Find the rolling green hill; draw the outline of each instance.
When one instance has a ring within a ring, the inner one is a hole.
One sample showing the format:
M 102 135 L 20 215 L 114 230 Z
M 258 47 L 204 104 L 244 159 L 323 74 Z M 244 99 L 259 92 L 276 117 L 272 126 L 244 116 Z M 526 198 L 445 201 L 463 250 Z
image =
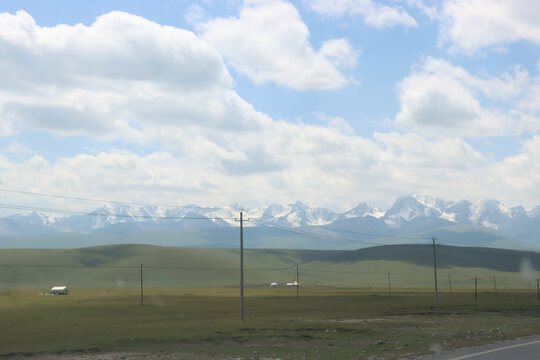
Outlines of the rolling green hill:
M 292 228 L 245 227 L 244 232 L 245 247 L 253 249 L 281 249 L 354 250 L 375 244 L 382 245 L 409 244 L 426 244 L 432 236 L 442 239 L 448 244 L 464 246 L 477 246 L 503 248 L 520 250 L 532 248 L 536 245 L 505 237 L 495 231 L 468 225 L 453 225 L 417 232 L 389 233 L 373 231 L 376 235 L 358 232 L 358 228 L 344 226 L 338 229 L 334 226 L 323 227 L 319 226 Z M 218 227 L 220 228 L 168 230 L 145 230 L 130 232 L 57 233 L 0 236 L 0 248 L 55 249 L 69 249 L 116 244 L 148 244 L 160 246 L 217 248 L 237 248 L 239 243 L 239 229 L 231 227 Z
M 33 288 L 45 291 L 54 285 L 67 285 L 72 288 L 95 287 L 140 287 L 141 265 L 143 263 L 143 278 L 145 287 L 198 287 L 237 286 L 239 277 L 239 249 L 225 249 L 165 247 L 145 245 L 110 245 L 75 249 L 0 249 L 0 289 Z M 263 286 L 275 281 L 281 284 L 295 280 L 298 265 L 301 284 L 383 288 L 387 287 L 389 278 L 392 287 L 408 288 L 433 286 L 433 247 L 426 245 L 387 245 L 347 251 L 256 249 L 245 249 L 245 282 L 247 286 Z M 451 281 L 453 288 L 471 288 L 476 276 L 482 289 L 494 289 L 496 281 L 498 288 L 536 288 L 536 280 L 540 275 L 540 253 L 498 249 L 445 246 L 438 245 L 437 250 L 440 288 L 449 288 Z

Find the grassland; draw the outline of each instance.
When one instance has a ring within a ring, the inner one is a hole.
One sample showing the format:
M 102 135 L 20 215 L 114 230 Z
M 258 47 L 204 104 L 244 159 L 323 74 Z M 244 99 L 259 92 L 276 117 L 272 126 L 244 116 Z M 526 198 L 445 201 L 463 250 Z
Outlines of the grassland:
M 477 302 L 469 291 L 441 294 L 439 312 L 433 310 L 433 294 L 423 291 L 399 291 L 389 296 L 383 289 L 362 290 L 350 288 L 318 287 L 301 287 L 298 300 L 295 288 L 246 288 L 246 321 L 239 321 L 238 288 L 146 289 L 144 295 L 144 306 L 140 305 L 139 289 L 73 289 L 69 296 L 39 296 L 35 290 L 5 290 L 0 293 L 0 359 L 45 352 L 81 354 L 121 351 L 176 353 L 175 358 L 186 359 L 278 359 L 391 359 L 540 333 L 540 302 L 529 291 L 480 292 Z
M 215 249 L 162 247 L 143 245 L 113 245 L 107 246 L 73 249 L 38 250 L 32 249 L 0 249 L 0 289 L 30 288 L 45 291 L 54 285 L 66 285 L 77 288 L 89 288 L 138 287 L 140 280 L 140 265 L 144 263 L 144 282 L 146 287 L 216 287 L 237 286 L 239 277 L 239 253 L 237 249 Z M 325 251 L 303 250 L 249 249 L 245 251 L 245 285 L 259 287 L 274 282 L 283 283 L 293 281 L 296 277 L 296 270 L 298 265 L 301 284 L 313 286 L 322 284 L 333 286 L 367 288 L 377 288 L 388 287 L 389 273 L 391 286 L 398 288 L 431 288 L 433 284 L 433 256 L 431 247 L 419 245 L 402 245 L 369 248 L 353 251 Z M 495 290 L 495 285 L 500 289 L 536 289 L 536 279 L 540 277 L 540 253 L 481 248 L 467 248 L 440 246 L 437 251 L 440 289 L 449 292 L 451 282 L 453 289 L 473 289 L 475 276 L 480 289 Z
M 246 321 L 239 321 L 238 249 L 175 248 L 138 245 L 108 246 L 63 250 L 0 249 L 0 359 L 44 353 L 93 354 L 107 352 L 173 353 L 177 359 L 391 359 L 512 338 L 540 334 L 540 302 L 536 295 L 536 280 L 539 276 L 540 257 L 537 253 L 475 248 L 438 247 L 440 310 L 434 311 L 432 248 L 422 245 L 378 247 L 353 251 L 270 250 L 250 249 L 245 251 Z M 69 296 L 41 296 L 53 285 L 67 285 L 72 289 Z M 298 266 L 302 287 L 267 287 L 270 282 L 286 283 L 295 279 Z M 140 303 L 141 263 L 144 270 L 144 307 Z M 474 296 L 474 277 L 479 285 L 478 301 Z

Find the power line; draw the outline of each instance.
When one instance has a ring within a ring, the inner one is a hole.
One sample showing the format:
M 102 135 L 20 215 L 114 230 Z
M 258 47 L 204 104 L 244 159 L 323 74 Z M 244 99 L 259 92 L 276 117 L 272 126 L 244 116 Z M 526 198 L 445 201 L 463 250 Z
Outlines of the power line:
M 200 206 L 194 205 L 170 205 L 156 204 L 141 202 L 132 202 L 111 200 L 101 199 L 97 199 L 81 197 L 70 196 L 57 194 L 52 194 L 33 192 L 16 190 L 0 188 L 0 192 L 14 193 L 21 194 L 36 196 L 58 198 L 64 199 L 86 201 L 90 202 L 107 203 L 113 203 L 131 205 L 149 206 L 158 207 L 177 208 L 175 207 L 190 208 L 194 208 L 203 209 L 205 208 Z M 223 209 L 225 208 L 219 207 L 213 207 L 213 209 Z
M 95 212 L 88 212 L 73 210 L 54 209 L 30 206 L 0 203 L 0 208 L 4 208 L 21 210 L 25 210 L 47 212 L 66 214 L 76 215 L 91 216 L 96 216 L 125 218 L 146 219 L 153 219 L 158 220 L 162 219 L 167 220 L 232 220 L 232 218 L 214 217 L 208 217 L 204 216 L 196 217 L 168 216 L 137 215 L 122 214 L 118 214 Z
M 477 244 L 466 244 L 450 243 L 452 242 L 437 240 L 442 245 L 447 246 L 451 246 L 465 248 L 475 248 L 482 249 L 483 252 L 488 252 L 499 256 L 516 257 L 523 257 L 523 254 L 518 254 L 508 253 L 508 251 L 529 253 L 533 253 L 535 255 L 539 254 L 538 248 L 532 248 L 525 250 L 503 249 L 494 248 L 486 247 L 485 245 Z
M 323 226 L 310 226 L 310 228 L 317 228 L 323 230 L 328 230 L 375 237 L 381 239 L 393 239 L 404 240 L 408 239 L 413 240 L 429 240 L 421 236 L 405 235 L 399 235 L 379 234 L 355 231 Z M 317 234 L 304 230 L 297 229 L 290 227 L 275 224 L 268 222 L 258 220 L 253 222 L 268 228 L 274 228 L 278 230 L 286 231 L 316 238 L 335 240 L 343 240 L 343 238 L 322 234 Z M 386 245 L 376 242 L 356 239 L 352 239 L 356 242 L 375 246 Z
M 76 269 L 94 269 L 98 268 L 109 269 L 140 269 L 140 265 L 125 266 L 115 265 L 49 265 L 37 264 L 33 265 L 27 264 L 0 264 L 0 268 L 45 268 Z M 238 271 L 239 267 L 180 267 L 158 266 L 149 266 L 145 265 L 144 269 L 165 270 L 187 270 L 210 271 Z M 338 270 L 318 269 L 302 269 L 303 272 L 335 273 L 354 274 L 359 274 L 359 271 Z M 246 267 L 245 269 L 249 271 L 284 271 L 297 266 L 298 265 L 292 265 L 291 267 L 270 269 L 266 268 L 254 268 Z M 386 272 L 361 272 L 361 274 L 368 275 L 386 275 Z M 425 277 L 424 275 L 411 273 L 411 274 L 401 273 L 394 276 L 409 276 Z
M 381 238 L 407 239 L 419 240 L 424 240 L 424 238 L 420 236 L 406 235 L 401 235 L 379 234 L 363 232 L 341 229 L 325 226 L 324 228 L 330 230 L 341 232 L 356 234 Z
M 265 222 L 257 222 L 258 224 L 262 224 L 263 227 L 276 229 L 281 231 L 290 232 L 310 237 L 331 240 L 342 240 L 341 238 L 333 236 L 321 234 L 317 234 L 310 232 L 292 228 L 269 223 L 266 223 L 269 225 L 265 225 Z M 357 242 L 366 244 L 371 245 L 381 245 L 380 243 L 370 242 L 362 240 L 357 240 Z

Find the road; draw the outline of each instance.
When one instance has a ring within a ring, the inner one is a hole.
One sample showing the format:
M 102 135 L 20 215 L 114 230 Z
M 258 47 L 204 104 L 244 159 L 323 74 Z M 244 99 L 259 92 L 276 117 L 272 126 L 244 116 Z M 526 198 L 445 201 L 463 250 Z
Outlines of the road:
M 538 336 L 487 345 L 462 349 L 416 358 L 418 360 L 504 360 L 540 360 L 540 336 Z

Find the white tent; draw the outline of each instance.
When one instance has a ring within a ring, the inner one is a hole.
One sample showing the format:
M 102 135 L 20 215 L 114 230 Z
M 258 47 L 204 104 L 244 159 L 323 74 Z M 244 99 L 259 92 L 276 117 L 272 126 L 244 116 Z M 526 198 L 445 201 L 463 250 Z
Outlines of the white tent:
M 66 286 L 53 286 L 51 289 L 51 294 L 58 295 L 68 295 L 69 293 L 69 288 Z

